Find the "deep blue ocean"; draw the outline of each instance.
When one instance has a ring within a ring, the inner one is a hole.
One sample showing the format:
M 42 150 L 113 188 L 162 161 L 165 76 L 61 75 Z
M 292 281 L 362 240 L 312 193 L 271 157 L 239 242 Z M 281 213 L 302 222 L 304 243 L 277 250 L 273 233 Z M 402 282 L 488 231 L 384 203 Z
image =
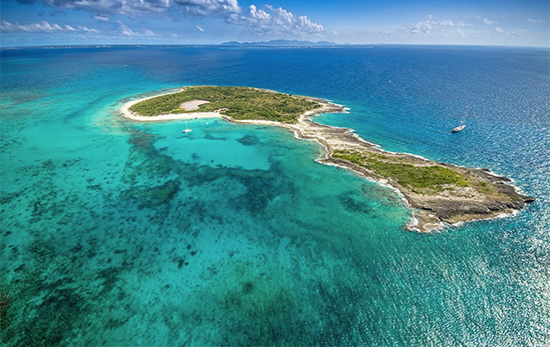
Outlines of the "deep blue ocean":
M 323 345 L 421 346 L 541 346 L 550 344 L 550 58 L 549 49 L 477 47 L 374 46 L 325 49 L 294 48 L 152 47 L 74 48 L 0 50 L 0 135 L 0 337 L 3 345 L 147 346 L 268 345 L 300 346 Z M 427 235 L 404 230 L 412 214 L 395 192 L 339 168 L 324 166 L 313 161 L 324 152 L 316 142 L 299 141 L 284 129 L 230 124 L 222 120 L 202 119 L 189 122 L 192 133 L 181 134 L 182 122 L 140 124 L 124 120 L 118 111 L 122 104 L 145 94 L 183 86 L 204 84 L 250 86 L 328 99 L 351 108 L 348 114 L 320 115 L 318 122 L 355 129 L 363 138 L 392 151 L 407 152 L 458 165 L 487 168 L 513 179 L 524 192 L 538 199 L 514 217 L 470 223 Z M 468 109 L 465 131 L 450 135 Z

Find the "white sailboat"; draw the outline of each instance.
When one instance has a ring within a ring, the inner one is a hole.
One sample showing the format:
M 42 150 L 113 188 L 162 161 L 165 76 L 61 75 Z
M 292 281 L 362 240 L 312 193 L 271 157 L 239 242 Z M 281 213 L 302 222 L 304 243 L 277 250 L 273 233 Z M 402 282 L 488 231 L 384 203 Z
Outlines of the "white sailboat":
M 459 132 L 463 130 L 466 126 L 465 124 L 463 125 L 461 125 L 454 128 L 452 130 L 453 133 Z
M 458 126 L 452 129 L 451 132 L 454 133 L 462 131 L 466 126 L 465 122 L 469 112 L 469 108 L 468 106 L 461 120 L 461 125 Z
M 182 130 L 182 133 L 187 133 L 192 131 L 193 130 L 189 128 L 187 124 L 187 121 L 185 121 L 186 127 L 186 129 Z

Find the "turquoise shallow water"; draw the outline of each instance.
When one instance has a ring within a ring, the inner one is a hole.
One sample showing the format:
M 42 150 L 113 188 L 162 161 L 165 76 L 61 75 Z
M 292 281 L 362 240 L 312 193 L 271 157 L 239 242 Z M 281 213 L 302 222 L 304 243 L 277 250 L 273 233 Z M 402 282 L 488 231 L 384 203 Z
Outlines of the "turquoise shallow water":
M 548 51 L 530 49 L 389 47 L 372 49 L 302 50 L 264 49 L 172 48 L 163 47 L 1 51 L 2 163 L 0 249 L 1 338 L 5 345 L 208 345 L 212 344 L 259 345 L 543 345 L 549 342 L 550 308 L 550 202 L 550 167 Z M 402 230 L 411 215 L 395 193 L 345 171 L 313 162 L 323 149 L 315 143 L 296 140 L 282 129 L 228 124 L 220 120 L 196 120 L 188 123 L 194 132 L 181 134 L 182 123 L 135 124 L 121 119 L 117 111 L 127 98 L 146 92 L 196 84 L 247 85 L 327 98 L 351 107 L 350 115 L 321 115 L 320 122 L 355 128 L 360 135 L 391 150 L 404 151 L 458 164 L 487 167 L 513 178 L 526 192 L 539 200 L 515 217 L 474 223 L 427 236 Z M 447 131 L 459 120 L 467 104 L 473 111 L 466 131 L 451 138 Z

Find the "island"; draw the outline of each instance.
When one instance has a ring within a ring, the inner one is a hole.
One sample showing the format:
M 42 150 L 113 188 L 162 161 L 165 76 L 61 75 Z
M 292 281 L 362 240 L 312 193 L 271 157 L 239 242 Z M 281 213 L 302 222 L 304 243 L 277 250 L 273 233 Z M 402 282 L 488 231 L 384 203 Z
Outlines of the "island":
M 311 41 L 289 40 L 269 40 L 271 41 L 249 42 L 241 42 L 235 41 L 223 42 L 221 46 L 240 47 L 333 47 L 338 45 L 334 42 L 322 41 L 313 42 Z
M 414 209 L 412 221 L 407 225 L 407 229 L 422 232 L 428 232 L 441 229 L 448 225 L 459 225 L 464 222 L 494 218 L 515 213 L 536 199 L 525 195 L 508 178 L 497 175 L 487 169 L 470 168 L 434 161 L 415 155 L 385 151 L 378 146 L 363 139 L 351 129 L 323 125 L 315 122 L 312 118 L 321 113 L 343 113 L 347 111 L 344 107 L 319 98 L 286 94 L 268 90 L 248 87 L 192 86 L 164 94 L 140 99 L 124 104 L 121 110 L 124 116 L 135 121 L 161 121 L 210 117 L 219 117 L 232 123 L 269 125 L 283 127 L 293 132 L 298 139 L 315 140 L 325 147 L 325 156 L 316 160 L 320 163 L 348 169 L 366 178 L 394 188 L 402 195 L 408 207 Z

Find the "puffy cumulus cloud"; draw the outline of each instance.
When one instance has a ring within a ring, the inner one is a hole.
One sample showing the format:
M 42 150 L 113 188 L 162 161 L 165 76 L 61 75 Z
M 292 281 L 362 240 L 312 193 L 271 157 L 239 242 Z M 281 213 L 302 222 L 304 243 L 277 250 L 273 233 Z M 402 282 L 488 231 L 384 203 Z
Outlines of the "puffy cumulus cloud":
M 244 25 L 252 31 L 261 34 L 292 35 L 316 35 L 324 32 L 324 26 L 313 22 L 306 16 L 298 16 L 289 11 L 279 7 L 274 7 L 270 5 L 264 5 L 264 9 L 259 9 L 254 5 L 250 5 L 246 12 L 239 16 L 232 16 L 227 19 L 231 22 Z
M 265 11 L 261 9 L 256 9 L 258 8 L 254 5 L 250 5 L 248 11 L 247 21 L 250 23 L 259 23 L 263 22 L 268 21 L 271 19 L 271 15 L 269 14 Z
M 253 4 L 249 6 L 246 10 L 240 7 L 237 0 L 173 0 L 183 11 L 186 14 L 205 16 L 214 16 L 223 18 L 229 23 L 243 25 L 252 31 L 259 34 L 275 34 L 279 35 L 292 34 L 317 34 L 321 33 L 325 30 L 322 25 L 313 22 L 306 16 L 299 16 L 285 9 L 268 5 L 259 8 Z
M 505 32 L 502 28 L 498 27 L 494 27 L 496 28 L 494 30 L 498 33 L 503 34 Z
M 40 32 L 44 33 L 59 32 L 76 32 L 96 34 L 100 32 L 99 30 L 92 28 L 85 27 L 80 25 L 76 28 L 70 25 L 66 25 L 62 26 L 55 23 L 50 23 L 44 20 L 39 22 L 33 22 L 22 24 L 15 22 L 10 22 L 6 20 L 2 19 L 0 22 L 0 32 Z
M 412 34 L 427 33 L 431 33 L 437 25 L 437 22 L 434 22 L 431 15 L 428 15 L 426 20 L 424 21 L 418 22 L 411 27 L 404 27 L 405 31 L 409 31 Z

